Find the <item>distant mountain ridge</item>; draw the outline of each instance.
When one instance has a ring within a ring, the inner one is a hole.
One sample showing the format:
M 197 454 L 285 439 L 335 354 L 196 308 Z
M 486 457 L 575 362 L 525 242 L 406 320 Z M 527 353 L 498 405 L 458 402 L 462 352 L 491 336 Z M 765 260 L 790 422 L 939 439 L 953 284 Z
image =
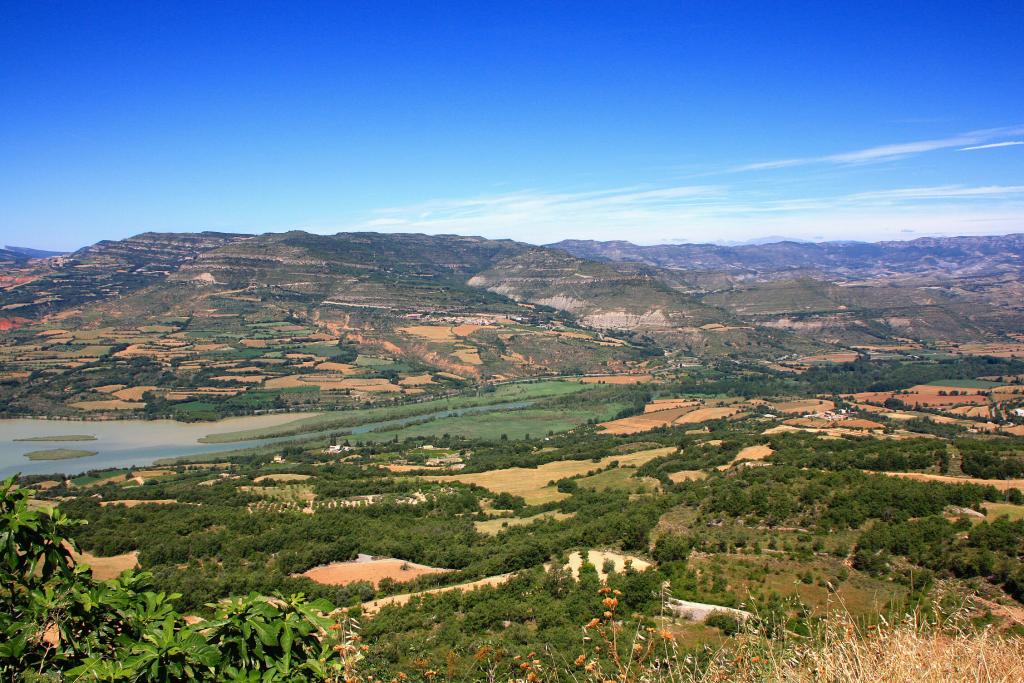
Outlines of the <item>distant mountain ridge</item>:
M 25 256 L 31 258 L 46 258 L 64 255 L 70 252 L 45 250 L 26 247 L 22 247 L 10 245 L 5 245 L 4 250 Z
M 769 358 L 908 339 L 925 343 L 1005 341 L 1024 330 L 1024 236 L 933 238 L 875 243 L 778 243 L 732 247 L 702 244 L 640 246 L 624 241 L 564 241 L 546 246 L 466 236 L 358 232 L 322 235 L 295 231 L 257 235 L 217 233 L 145 233 L 123 240 L 105 240 L 57 259 L 32 260 L 16 252 L 0 250 L 0 305 L 23 320 L 59 319 L 67 324 L 125 324 L 205 315 L 226 303 L 252 317 L 263 308 L 377 344 L 394 343 L 386 334 L 409 316 L 515 315 L 526 307 L 599 332 L 632 335 L 635 341 L 694 356 Z
M 1000 236 L 928 237 L 905 241 L 865 242 L 802 242 L 788 241 L 754 245 L 728 246 L 709 244 L 670 244 L 643 246 L 624 241 L 563 240 L 546 246 L 562 250 L 578 257 L 622 262 L 631 261 L 666 268 L 685 270 L 713 270 L 766 274 L 809 268 L 833 275 L 860 276 L 894 273 L 924 273 L 941 268 L 950 275 L 960 272 L 997 272 L 1019 269 L 1024 258 L 1024 233 Z

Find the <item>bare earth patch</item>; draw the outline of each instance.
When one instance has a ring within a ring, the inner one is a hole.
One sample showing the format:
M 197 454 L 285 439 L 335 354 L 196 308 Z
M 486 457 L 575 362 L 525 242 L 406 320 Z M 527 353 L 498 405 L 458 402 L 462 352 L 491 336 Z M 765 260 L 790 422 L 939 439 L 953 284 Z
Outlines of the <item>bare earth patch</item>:
M 597 384 L 628 385 L 650 382 L 654 377 L 648 374 L 643 375 L 612 375 L 604 376 L 582 377 L 578 379 L 579 382 L 589 384 Z
M 94 579 L 101 581 L 109 580 L 117 577 L 124 571 L 138 567 L 138 552 L 134 551 L 124 554 L 106 557 L 97 556 L 87 552 L 79 554 L 72 551 L 71 555 L 75 561 L 85 564 L 92 568 Z
M 344 585 L 365 580 L 377 587 L 382 579 L 388 578 L 398 582 L 407 582 L 423 575 L 448 572 L 452 570 L 427 566 L 393 558 L 369 558 L 361 555 L 357 560 L 346 562 L 338 562 L 313 568 L 299 575 L 321 584 L 332 585 Z

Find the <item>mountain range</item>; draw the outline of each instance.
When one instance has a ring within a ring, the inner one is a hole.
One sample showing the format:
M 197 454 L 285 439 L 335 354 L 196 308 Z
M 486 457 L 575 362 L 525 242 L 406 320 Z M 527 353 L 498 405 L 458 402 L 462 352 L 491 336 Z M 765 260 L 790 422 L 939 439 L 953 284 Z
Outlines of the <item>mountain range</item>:
M 463 315 L 545 311 L 581 328 L 622 335 L 690 356 L 775 357 L 910 340 L 922 344 L 1005 341 L 1024 331 L 1023 235 L 935 238 L 875 243 L 779 243 L 738 246 L 687 244 L 640 246 L 624 241 L 564 241 L 540 247 L 515 241 L 446 235 L 355 233 L 324 235 L 294 232 L 257 235 L 217 233 L 144 233 L 124 240 L 103 241 L 66 255 L 30 259 L 31 250 L 0 250 L 0 307 L 9 323 L 59 319 L 73 325 L 121 324 L 172 316 L 200 315 L 217 301 L 241 308 L 269 307 L 320 325 L 373 331 L 390 327 L 401 316 L 449 314 Z

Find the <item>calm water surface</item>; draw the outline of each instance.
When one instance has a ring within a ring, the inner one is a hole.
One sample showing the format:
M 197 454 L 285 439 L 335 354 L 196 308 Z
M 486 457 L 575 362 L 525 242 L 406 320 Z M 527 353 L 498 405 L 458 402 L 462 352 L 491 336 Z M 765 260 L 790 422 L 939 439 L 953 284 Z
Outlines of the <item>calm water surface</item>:
M 309 415 L 292 413 L 231 418 L 215 422 L 183 423 L 170 420 L 143 421 L 138 420 L 95 421 L 16 419 L 0 420 L 0 479 L 16 473 L 39 474 L 59 472 L 75 474 L 94 469 L 150 464 L 161 458 L 203 454 L 255 445 L 257 442 L 241 442 L 237 444 L 200 444 L 197 439 L 212 434 L 281 425 Z M 97 455 L 69 460 L 51 461 L 31 461 L 24 457 L 27 452 L 57 448 L 97 451 Z M 15 439 L 57 435 L 91 435 L 97 438 L 93 441 L 17 441 Z
M 450 417 L 525 408 L 531 405 L 530 400 L 444 410 L 416 416 L 373 422 L 349 428 L 339 428 L 318 432 L 304 432 L 300 435 L 211 444 L 199 443 L 199 439 L 209 435 L 283 425 L 317 413 L 294 413 L 230 418 L 216 422 L 184 423 L 167 420 L 146 421 L 136 420 L 99 421 L 18 419 L 0 420 L 0 478 L 16 474 L 47 474 L 52 473 L 79 474 L 89 470 L 148 465 L 159 459 L 206 454 L 253 447 L 293 440 L 306 440 L 333 434 L 365 434 L 369 432 L 394 429 L 420 422 Z M 97 451 L 94 456 L 59 461 L 32 461 L 24 457 L 27 452 L 59 448 Z M 16 441 L 22 438 L 60 435 L 93 435 L 97 440 L 83 441 Z

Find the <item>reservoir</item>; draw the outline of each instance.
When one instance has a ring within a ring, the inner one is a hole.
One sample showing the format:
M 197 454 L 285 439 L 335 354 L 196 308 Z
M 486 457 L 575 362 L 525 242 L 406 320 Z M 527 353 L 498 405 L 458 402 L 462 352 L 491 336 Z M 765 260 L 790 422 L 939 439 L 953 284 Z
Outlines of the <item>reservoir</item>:
M 370 422 L 351 427 L 305 432 L 297 435 L 221 443 L 200 443 L 200 439 L 210 435 L 280 426 L 311 416 L 317 413 L 289 413 L 229 418 L 214 422 L 185 423 L 168 420 L 114 420 L 110 421 L 11 419 L 0 420 L 0 479 L 16 474 L 38 474 L 61 473 L 72 475 L 90 470 L 149 465 L 160 459 L 215 453 L 291 441 L 301 441 L 331 435 L 366 435 L 371 432 L 392 429 L 441 418 L 523 408 L 530 406 L 530 400 L 450 409 L 410 417 Z M 24 455 L 34 451 L 61 448 L 95 451 L 97 455 L 65 460 L 30 460 Z M 55 437 L 63 435 L 90 435 L 96 439 L 85 441 L 19 441 L 28 438 Z

